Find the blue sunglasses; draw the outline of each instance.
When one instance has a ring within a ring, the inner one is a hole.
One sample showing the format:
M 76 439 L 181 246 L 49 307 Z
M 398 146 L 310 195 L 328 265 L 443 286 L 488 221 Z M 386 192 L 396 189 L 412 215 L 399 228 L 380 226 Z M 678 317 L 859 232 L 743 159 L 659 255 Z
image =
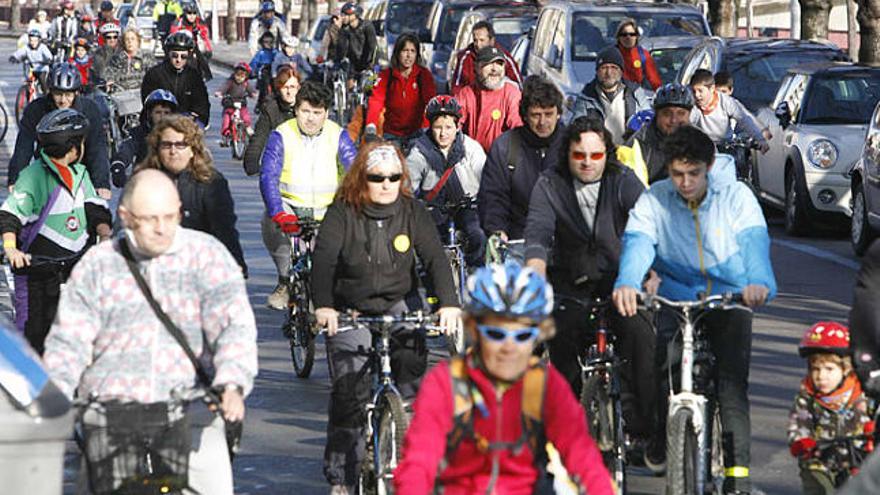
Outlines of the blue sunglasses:
M 509 330 L 498 327 L 486 325 L 476 325 L 482 336 L 493 342 L 501 342 L 507 339 L 512 339 L 515 343 L 524 344 L 532 341 L 539 335 L 540 331 L 538 327 L 528 327 L 516 330 Z

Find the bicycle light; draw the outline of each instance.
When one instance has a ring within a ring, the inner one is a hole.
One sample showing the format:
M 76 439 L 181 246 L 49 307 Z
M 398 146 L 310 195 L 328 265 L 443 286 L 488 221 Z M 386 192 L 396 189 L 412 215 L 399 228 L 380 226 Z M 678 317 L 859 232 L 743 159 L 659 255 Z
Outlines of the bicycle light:
M 810 163 L 819 168 L 826 169 L 833 167 L 836 163 L 838 156 L 838 151 L 836 146 L 830 141 L 826 139 L 817 139 L 810 143 L 807 152 L 807 156 Z

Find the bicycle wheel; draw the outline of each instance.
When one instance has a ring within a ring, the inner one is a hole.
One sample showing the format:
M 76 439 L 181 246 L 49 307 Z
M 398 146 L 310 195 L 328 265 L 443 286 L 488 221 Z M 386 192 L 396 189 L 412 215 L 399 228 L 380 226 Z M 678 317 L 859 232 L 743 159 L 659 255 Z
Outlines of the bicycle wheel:
M 668 423 L 667 443 L 667 495 L 702 495 L 701 480 L 702 463 L 700 457 L 698 435 L 694 429 L 693 414 L 691 410 L 684 408 L 678 410 Z
M 453 276 L 453 282 L 458 294 L 459 300 L 463 300 L 463 295 L 462 290 L 464 281 L 462 280 L 463 262 L 463 256 L 459 249 L 447 249 L 447 256 Z M 447 349 L 450 355 L 456 355 L 464 353 L 466 345 L 465 336 L 463 329 L 459 329 L 455 334 L 446 336 Z
M 239 121 L 234 124 L 234 130 L 232 138 L 232 155 L 234 159 L 239 159 L 243 158 L 245 146 L 244 141 L 245 131 L 243 122 Z
M 288 337 L 293 365 L 297 376 L 301 378 L 308 378 L 313 367 L 315 351 L 315 339 L 312 333 L 311 328 L 308 290 L 303 281 L 298 280 L 294 284 L 291 296 L 296 302 L 289 312 L 289 324 Z
M 613 407 L 614 435 L 614 449 L 609 455 L 606 461 L 606 465 L 616 485 L 616 495 L 622 495 L 626 493 L 626 439 L 624 431 L 624 423 L 622 409 L 622 405 L 619 399 L 616 400 L 612 399 Z
M 4 140 L 8 130 L 9 124 L 8 116 L 8 112 L 4 104 L 0 104 L 0 119 L 3 119 L 0 122 L 0 141 Z
M 582 380 L 581 403 L 586 414 L 591 436 L 595 441 L 599 450 L 604 453 L 614 452 L 614 446 L 613 405 L 606 386 L 603 375 L 596 373 L 585 376 Z
M 19 89 L 16 96 L 14 112 L 15 112 L 16 123 L 19 124 L 25 108 L 29 102 L 28 99 L 28 85 L 22 85 Z
M 381 396 L 373 417 L 375 422 L 374 437 L 376 442 L 377 452 L 375 458 L 377 462 L 375 479 L 376 483 L 375 493 L 379 495 L 393 494 L 393 473 L 397 466 L 402 455 L 402 448 L 404 436 L 408 425 L 408 420 L 401 397 L 391 391 L 387 391 Z

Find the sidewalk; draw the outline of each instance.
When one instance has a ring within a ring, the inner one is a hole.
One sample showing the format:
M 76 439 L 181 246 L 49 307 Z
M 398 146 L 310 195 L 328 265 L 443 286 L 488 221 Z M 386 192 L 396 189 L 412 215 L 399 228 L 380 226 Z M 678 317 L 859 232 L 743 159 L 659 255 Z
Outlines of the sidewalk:
M 229 44 L 224 40 L 220 40 L 214 46 L 213 56 L 210 63 L 232 70 L 238 62 L 250 62 L 251 57 L 248 47 L 247 42 L 243 41 L 239 41 Z

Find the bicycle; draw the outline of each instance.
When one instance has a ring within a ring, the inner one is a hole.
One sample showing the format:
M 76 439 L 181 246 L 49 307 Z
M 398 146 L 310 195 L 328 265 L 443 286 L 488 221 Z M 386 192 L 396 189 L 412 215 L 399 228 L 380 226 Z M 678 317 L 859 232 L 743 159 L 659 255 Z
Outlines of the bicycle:
M 602 455 L 605 465 L 615 482 L 618 495 L 622 495 L 626 490 L 626 441 L 622 408 L 620 371 L 623 361 L 615 352 L 615 334 L 608 329 L 608 311 L 614 310 L 611 298 L 597 298 L 587 303 L 575 298 L 560 296 L 557 303 L 560 309 L 565 309 L 566 303 L 581 307 L 587 312 L 589 320 L 597 322 L 595 342 L 588 347 L 585 358 L 579 360 L 582 371 L 582 385 L 580 401 L 585 412 L 590 433 Z
M 524 245 L 524 239 L 510 240 L 506 241 L 497 235 L 492 235 L 487 239 L 486 256 L 486 264 L 504 264 L 507 259 L 508 259 L 512 246 Z
M 401 455 L 403 441 L 409 422 L 402 396 L 395 385 L 391 372 L 391 360 L 390 347 L 392 328 L 401 324 L 411 324 L 427 331 L 426 336 L 436 336 L 438 328 L 431 324 L 437 322 L 438 316 L 419 311 L 396 316 L 370 316 L 343 314 L 339 315 L 340 332 L 348 331 L 360 328 L 368 328 L 372 335 L 373 344 L 369 352 L 368 368 L 373 377 L 372 398 L 366 407 L 367 417 L 365 432 L 365 442 L 367 446 L 367 454 L 359 472 L 357 493 L 382 495 L 393 493 L 393 473 L 397 466 Z
M 308 378 L 313 367 L 315 352 L 315 339 L 313 311 L 313 303 L 311 299 L 310 282 L 312 263 L 313 241 L 317 234 L 320 222 L 313 220 L 301 219 L 299 223 L 301 230 L 298 236 L 290 236 L 291 248 L 291 264 L 288 275 L 288 311 L 282 330 L 289 343 L 293 365 L 297 376 L 301 378 Z
M 40 81 L 34 69 L 33 64 L 29 61 L 25 59 L 22 63 L 24 82 L 19 88 L 16 95 L 14 111 L 15 113 L 16 123 L 20 123 L 25 107 L 31 102 L 43 93 Z
M 117 125 L 120 140 L 127 139 L 130 135 L 132 130 L 140 124 L 140 115 L 143 109 L 143 101 L 141 100 L 139 88 L 129 89 L 123 89 L 117 85 L 113 84 L 108 87 L 108 95 L 109 99 L 112 103 L 112 112 L 111 117 Z
M 347 82 L 350 63 L 346 57 L 340 62 L 338 66 L 334 66 L 331 61 L 326 63 L 324 73 L 324 84 L 328 87 L 332 88 L 333 96 L 333 105 L 332 110 L 333 114 L 333 118 L 339 125 L 344 125 L 348 122 L 346 114 L 348 107 L 348 97 Z
M 4 314 L 10 321 L 14 322 L 16 318 L 16 314 L 14 301 L 15 297 L 15 280 L 12 267 L 4 252 L 0 252 L 0 267 L 2 267 L 3 276 L 2 280 L 5 286 L 2 296 L 0 296 L 0 313 Z
M 245 123 L 241 115 L 241 111 L 247 102 L 240 99 L 235 99 L 228 96 L 222 96 L 222 106 L 225 112 L 227 108 L 232 108 L 232 113 L 228 130 L 228 139 L 231 146 L 232 159 L 243 159 L 245 150 L 247 147 L 249 136 Z
M 677 495 L 704 495 L 707 484 L 716 491 L 724 477 L 720 414 L 716 404 L 711 381 L 714 367 L 714 357 L 708 347 L 706 329 L 699 324 L 703 317 L 715 310 L 737 309 L 752 312 L 742 304 L 742 295 L 725 294 L 705 297 L 695 301 L 673 301 L 658 295 L 642 295 L 643 309 L 654 311 L 666 308 L 679 319 L 682 342 L 679 391 L 675 393 L 671 387 L 667 417 L 667 493 Z M 670 369 L 670 386 L 672 381 Z
M 716 148 L 717 152 L 729 155 L 734 158 L 736 169 L 737 179 L 743 182 L 754 190 L 752 156 L 752 151 L 760 149 L 761 143 L 756 140 L 751 136 L 743 134 L 735 134 L 728 138 L 723 140 L 716 144 Z

